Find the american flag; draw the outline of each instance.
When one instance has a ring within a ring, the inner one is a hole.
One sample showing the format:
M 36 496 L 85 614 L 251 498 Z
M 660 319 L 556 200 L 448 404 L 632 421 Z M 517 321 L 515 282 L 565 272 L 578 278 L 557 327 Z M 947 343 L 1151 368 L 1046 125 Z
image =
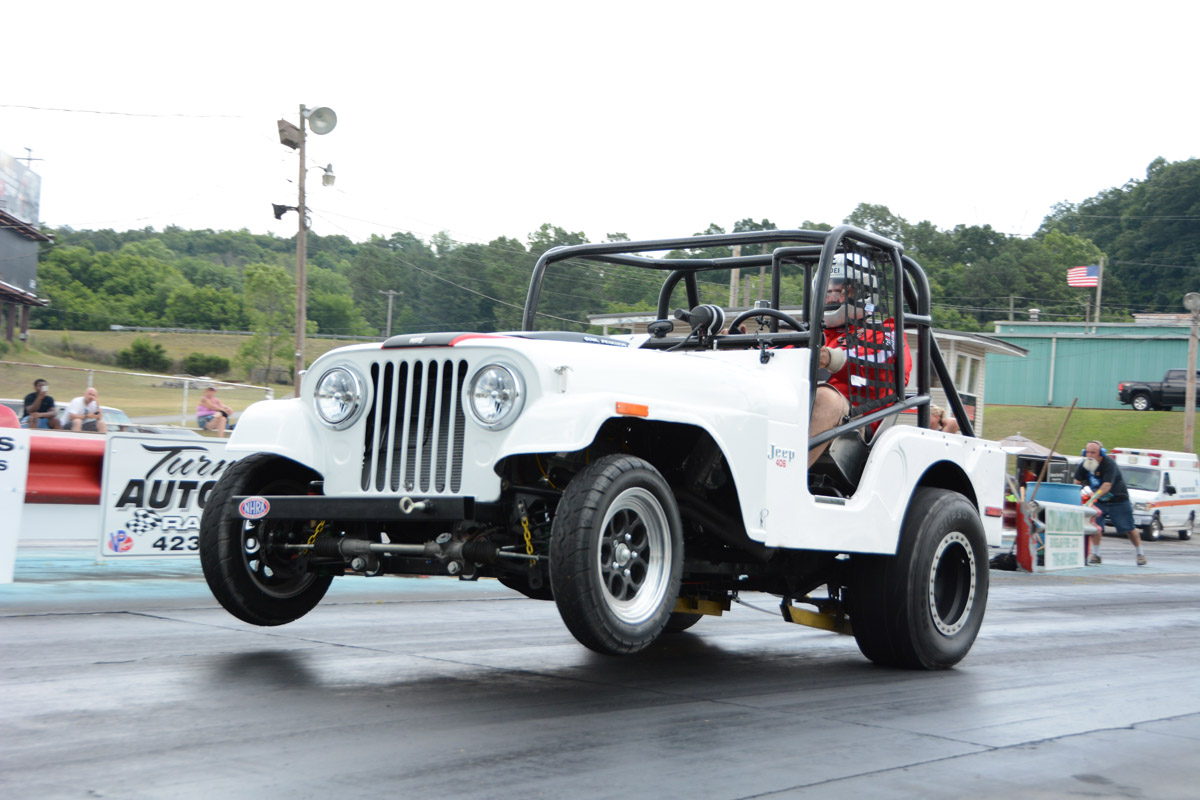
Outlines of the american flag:
M 1088 265 L 1069 268 L 1067 272 L 1067 282 L 1069 286 L 1076 287 L 1097 287 L 1099 283 L 1099 265 Z

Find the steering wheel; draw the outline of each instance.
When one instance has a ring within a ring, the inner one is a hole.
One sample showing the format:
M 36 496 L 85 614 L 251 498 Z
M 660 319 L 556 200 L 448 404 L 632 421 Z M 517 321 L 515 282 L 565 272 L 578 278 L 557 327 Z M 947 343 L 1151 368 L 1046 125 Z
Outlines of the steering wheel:
M 737 328 L 747 320 L 753 317 L 773 317 L 799 333 L 807 330 L 806 326 L 788 314 L 777 309 L 767 307 L 749 309 L 741 313 L 729 324 L 728 329 L 732 334 Z

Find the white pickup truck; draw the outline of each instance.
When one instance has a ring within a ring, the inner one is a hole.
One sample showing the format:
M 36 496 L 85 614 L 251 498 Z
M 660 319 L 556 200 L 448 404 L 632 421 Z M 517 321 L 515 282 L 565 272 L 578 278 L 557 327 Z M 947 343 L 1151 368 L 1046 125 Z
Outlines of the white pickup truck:
M 199 541 L 204 574 L 217 599 L 236 617 L 259 626 L 288 623 L 315 608 L 335 576 L 397 574 L 493 578 L 520 593 L 555 602 L 567 627 L 582 644 L 604 654 L 633 653 L 723 610 L 743 591 L 778 595 L 782 619 L 852 634 L 867 657 L 885 665 L 931 669 L 951 667 L 968 654 L 983 620 L 989 585 L 987 546 L 1000 544 L 1005 453 L 994 443 L 975 438 L 932 337 L 929 287 L 922 270 L 895 242 L 846 226 L 830 231 L 770 231 L 554 248 L 533 269 L 521 331 L 400 334 L 384 342 L 336 349 L 318 358 L 304 375 L 299 398 L 256 403 L 244 412 L 225 452 L 240 459 L 225 472 L 204 510 Z M 616 336 L 537 330 L 539 298 L 547 271 L 598 267 L 632 267 L 664 282 L 650 333 Z M 860 267 L 843 338 L 847 343 L 851 415 L 832 431 L 810 436 L 809 423 L 825 329 L 824 302 L 832 268 L 850 259 Z M 701 302 L 701 278 L 726 281 L 730 268 L 763 268 L 772 276 L 771 300 L 725 323 L 722 309 Z M 928 431 L 929 386 L 936 372 L 966 435 Z M 735 258 L 685 257 L 688 250 L 758 244 L 762 254 Z M 915 392 L 908 392 L 895 330 L 906 331 L 915 361 Z M 796 317 L 781 310 L 780 286 L 804 292 Z M 809 470 L 805 454 L 826 441 L 831 446 Z

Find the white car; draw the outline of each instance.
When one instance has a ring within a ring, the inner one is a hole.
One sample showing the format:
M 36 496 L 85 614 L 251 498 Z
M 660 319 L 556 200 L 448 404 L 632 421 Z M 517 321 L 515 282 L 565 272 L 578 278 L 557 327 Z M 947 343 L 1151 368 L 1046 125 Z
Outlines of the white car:
M 632 653 L 725 608 L 744 590 L 778 594 L 783 619 L 853 634 L 865 656 L 880 663 L 913 668 L 949 668 L 967 654 L 980 628 L 989 591 L 987 545 L 1000 545 L 1004 453 L 994 442 L 928 429 L 929 384 L 936 370 L 959 420 L 968 420 L 930 334 L 929 283 L 899 244 L 847 226 L 831 231 L 773 231 L 554 248 L 534 267 L 521 331 L 409 334 L 326 352 L 304 374 L 299 398 L 256 403 L 243 414 L 225 452 L 240 459 L 227 468 L 205 507 L 199 536 L 202 565 L 213 594 L 234 616 L 257 625 L 282 625 L 317 605 L 335 576 L 380 573 L 491 577 L 530 597 L 553 600 L 574 637 L 598 653 Z M 657 320 L 647 334 L 615 336 L 534 329 L 545 272 L 598 265 L 636 266 L 663 278 Z M 845 310 L 851 417 L 836 429 L 810 438 L 808 424 L 825 324 L 825 292 L 833 270 L 842 270 L 858 298 Z M 733 267 L 770 269 L 775 287 L 769 306 L 745 310 L 725 326 L 723 310 L 700 302 L 696 276 Z M 649 257 L 652 252 L 762 244 L 766 254 L 732 259 Z M 916 359 L 918 394 L 908 398 L 894 331 L 907 328 Z M 805 295 L 799 319 L 780 311 L 780 284 L 794 279 Z M 807 450 L 829 440 L 833 444 L 810 471 Z M 892 425 L 907 410 L 921 425 Z M 669 320 L 673 298 L 685 305 Z

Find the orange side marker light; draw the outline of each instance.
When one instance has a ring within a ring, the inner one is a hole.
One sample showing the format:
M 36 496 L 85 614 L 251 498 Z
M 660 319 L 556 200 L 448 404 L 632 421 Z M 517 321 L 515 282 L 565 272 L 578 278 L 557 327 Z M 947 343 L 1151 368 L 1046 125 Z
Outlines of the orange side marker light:
M 648 417 L 649 413 L 648 406 L 644 405 L 622 402 L 616 402 L 616 413 L 623 415 L 642 417 Z

